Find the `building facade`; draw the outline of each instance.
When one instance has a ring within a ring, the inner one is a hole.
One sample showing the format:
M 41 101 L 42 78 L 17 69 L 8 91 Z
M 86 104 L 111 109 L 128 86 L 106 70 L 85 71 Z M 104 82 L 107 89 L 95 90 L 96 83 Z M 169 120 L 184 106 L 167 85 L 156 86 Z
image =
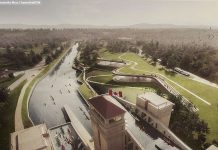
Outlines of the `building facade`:
M 125 111 L 106 99 L 107 98 L 103 96 L 99 96 L 89 100 L 90 104 L 91 104 L 90 109 L 90 114 L 92 127 L 94 143 L 95 147 L 96 150 L 114 150 L 116 149 L 123 150 L 125 146 L 125 124 L 124 115 Z

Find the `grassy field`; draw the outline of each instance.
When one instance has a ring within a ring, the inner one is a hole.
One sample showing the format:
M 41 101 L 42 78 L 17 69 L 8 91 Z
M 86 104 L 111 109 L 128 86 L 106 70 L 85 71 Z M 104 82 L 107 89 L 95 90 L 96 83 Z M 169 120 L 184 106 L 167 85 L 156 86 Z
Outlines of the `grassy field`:
M 116 92 L 122 91 L 124 98 L 125 99 L 135 104 L 136 102 L 136 98 L 137 96 L 146 92 L 151 91 L 155 92 L 155 89 L 147 87 L 143 88 L 144 87 L 133 87 L 121 86 L 119 87 L 112 87 L 111 89 Z
M 134 70 L 130 67 L 134 65 L 133 64 L 120 69 L 120 72 L 126 73 L 137 74 L 147 74 L 153 73 L 160 74 L 171 80 L 172 80 L 179 84 L 188 90 L 189 90 L 200 97 L 212 104 L 208 105 L 185 90 L 166 79 L 165 80 L 175 88 L 184 96 L 200 109 L 199 110 L 198 112 L 201 119 L 205 120 L 207 122 L 210 129 L 210 134 L 206 136 L 208 141 L 212 141 L 214 139 L 218 140 L 218 89 L 190 79 L 184 76 L 176 74 L 173 74 L 162 69 L 160 69 L 160 66 L 154 66 L 150 64 L 145 60 L 137 55 L 133 53 L 127 53 L 121 57 L 123 59 L 131 61 L 136 62 L 135 68 L 139 70 Z M 101 57 L 109 59 L 119 59 L 120 54 L 108 54 L 108 52 L 101 52 L 100 55 Z
M 79 88 L 79 90 L 78 88 L 79 92 L 83 95 L 83 97 L 87 100 L 95 96 L 96 96 L 95 93 L 94 94 L 84 82 Z
M 110 85 L 105 85 L 104 88 L 105 86 L 108 90 L 110 88 L 114 90 L 112 91 L 117 91 L 117 92 L 122 90 L 123 94 L 124 94 L 126 99 L 127 99 L 133 103 L 137 102 L 136 101 L 137 94 L 141 94 L 147 91 L 155 91 L 155 88 L 149 87 L 143 87 L 146 85 L 138 84 L 132 84 L 127 83 L 126 85 L 124 82 L 122 86 L 122 83 L 111 83 L 113 75 L 111 72 L 100 70 L 95 70 L 86 74 L 86 77 L 95 76 L 97 77 L 91 77 L 90 79 L 91 81 L 95 81 L 101 83 L 112 84 Z M 86 84 L 82 84 L 79 89 L 80 93 L 84 96 L 84 98 L 88 99 L 94 96 L 94 95 L 91 90 L 90 90 Z M 100 76 L 102 75 L 109 75 L 107 76 Z M 133 87 L 128 87 L 131 86 Z M 127 86 L 128 85 L 130 86 Z
M 111 72 L 102 70 L 95 70 L 91 71 L 87 73 L 86 74 L 86 78 L 91 76 L 104 75 L 111 75 L 112 77 L 113 74 Z
M 8 87 L 9 86 L 14 82 L 21 77 L 22 77 L 23 74 L 21 74 L 13 78 L 5 78 L 0 80 L 0 87 Z
M 55 66 L 55 64 L 59 62 L 65 55 L 68 49 L 65 49 L 63 53 L 56 59 L 53 61 L 42 70 L 44 71 L 42 71 L 31 81 L 26 90 L 24 96 L 22 106 L 22 120 L 25 128 L 32 126 L 32 124 L 30 120 L 29 121 L 27 106 L 28 102 L 28 98 L 32 88 L 34 84 L 48 72 L 51 68 Z
M 86 75 L 87 77 L 94 76 L 96 77 L 92 77 L 88 79 L 91 81 L 107 84 L 103 86 L 105 87 L 103 88 L 112 89 L 117 92 L 122 90 L 124 97 L 133 103 L 136 103 L 136 98 L 138 94 L 141 94 L 147 91 L 151 91 L 156 92 L 157 86 L 156 88 L 153 84 L 145 83 L 134 83 L 116 82 L 112 80 L 112 79 L 114 75 L 110 72 L 106 71 L 103 71 L 95 70 L 90 72 Z M 101 84 L 100 86 L 102 86 Z M 108 76 L 105 76 L 106 75 Z
M 0 120 L 0 149 L 5 150 L 9 149 L 9 143 L 10 133 L 15 131 L 14 126 L 14 118 L 17 102 L 22 88 L 26 82 L 27 81 L 23 81 L 19 86 L 12 91 L 11 92 L 8 100 L 2 108 L 0 108 L 0 115 L 1 113 Z
M 116 90 L 116 92 L 121 91 L 123 92 L 123 95 L 125 95 L 125 99 L 133 103 L 136 103 L 136 98 L 138 94 L 143 94 L 144 92 L 151 91 L 155 92 L 155 89 L 148 87 L 131 87 L 119 85 L 115 86 L 117 85 L 105 85 L 104 88 L 111 89 L 115 92 Z M 90 90 L 86 84 L 82 84 L 79 88 L 80 93 L 82 94 L 85 99 L 90 99 L 90 98 L 95 96 L 95 94 Z M 100 86 L 102 86 L 101 84 Z M 99 83 L 99 80 L 98 81 Z

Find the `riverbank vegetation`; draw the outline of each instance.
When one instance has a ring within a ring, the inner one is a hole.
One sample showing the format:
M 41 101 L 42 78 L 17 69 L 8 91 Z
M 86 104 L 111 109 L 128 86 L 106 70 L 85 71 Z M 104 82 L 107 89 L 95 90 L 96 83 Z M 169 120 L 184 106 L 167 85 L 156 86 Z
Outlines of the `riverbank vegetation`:
M 78 48 L 79 52 L 80 52 L 79 55 L 80 53 L 79 57 L 79 61 L 83 66 L 87 66 L 91 67 L 95 66 L 97 61 L 98 55 L 97 51 L 98 47 L 96 43 L 90 42 L 84 42 L 86 43 L 81 43 Z M 74 62 L 76 66 L 78 64 L 77 60 L 78 58 L 76 57 Z
M 15 123 L 14 122 L 15 118 L 14 118 L 17 102 L 21 91 L 26 82 L 27 81 L 24 81 L 17 86 L 13 91 L 11 91 L 7 97 L 7 99 L 4 103 L 0 102 L 0 134 L 0 145 L 1 149 L 5 150 L 10 148 L 9 147 L 10 133 L 14 132 L 15 130 L 15 126 L 14 128 Z

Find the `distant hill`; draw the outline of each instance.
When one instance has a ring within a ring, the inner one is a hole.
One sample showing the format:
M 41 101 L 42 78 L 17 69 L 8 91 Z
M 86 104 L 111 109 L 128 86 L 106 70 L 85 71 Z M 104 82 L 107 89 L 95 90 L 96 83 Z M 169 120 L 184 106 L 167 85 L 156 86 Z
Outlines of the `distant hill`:
M 20 29 L 31 29 L 50 28 L 65 29 L 69 29 L 73 28 L 74 29 L 78 28 L 87 29 L 85 28 L 96 29 L 98 28 L 103 29 L 109 29 L 122 28 L 126 28 L 143 29 L 169 29 L 186 28 L 192 28 L 207 29 L 211 28 L 216 29 L 218 29 L 218 27 L 216 26 L 211 27 L 209 26 L 204 26 L 200 25 L 196 26 L 178 25 L 168 24 L 156 24 L 142 23 L 138 23 L 140 24 L 135 24 L 127 26 L 116 26 L 98 25 L 78 25 L 68 24 L 50 25 L 34 25 L 16 24 L 0 24 L 0 29 L 15 29 L 13 28 Z
M 181 25 L 165 24 L 153 24 L 143 23 L 139 23 L 141 24 L 136 24 L 128 26 L 131 28 L 147 29 L 165 29 L 169 28 L 167 29 L 180 28 L 199 28 L 201 29 L 210 28 L 210 26 L 205 26 L 201 25 L 195 26 Z M 216 28 L 218 28 L 217 26 Z
M 118 28 L 126 28 L 123 26 L 124 27 L 112 26 L 105 26 L 89 25 L 77 25 L 67 24 L 51 25 L 33 25 L 17 24 L 0 24 L 0 29 L 43 29 L 41 28 L 46 29 L 52 28 L 61 29 L 75 29 L 79 28 L 86 29 L 92 29 L 99 28 L 103 29 Z

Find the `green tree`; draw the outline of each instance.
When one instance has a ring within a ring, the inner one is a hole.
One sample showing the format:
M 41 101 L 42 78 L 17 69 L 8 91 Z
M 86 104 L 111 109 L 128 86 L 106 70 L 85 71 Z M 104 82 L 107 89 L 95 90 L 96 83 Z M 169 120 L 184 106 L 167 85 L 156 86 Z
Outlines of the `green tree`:
M 8 74 L 9 78 L 14 78 L 14 74 L 12 73 L 10 73 Z
M 9 89 L 8 89 L 4 87 L 0 87 L 0 102 L 4 102 L 8 99 L 9 93 Z
M 176 66 L 177 63 L 175 57 L 171 56 L 168 58 L 167 65 L 167 67 L 171 69 L 174 69 L 177 65 Z
M 51 63 L 52 59 L 50 55 L 49 54 L 46 58 L 45 63 L 46 61 L 46 65 L 47 64 Z

